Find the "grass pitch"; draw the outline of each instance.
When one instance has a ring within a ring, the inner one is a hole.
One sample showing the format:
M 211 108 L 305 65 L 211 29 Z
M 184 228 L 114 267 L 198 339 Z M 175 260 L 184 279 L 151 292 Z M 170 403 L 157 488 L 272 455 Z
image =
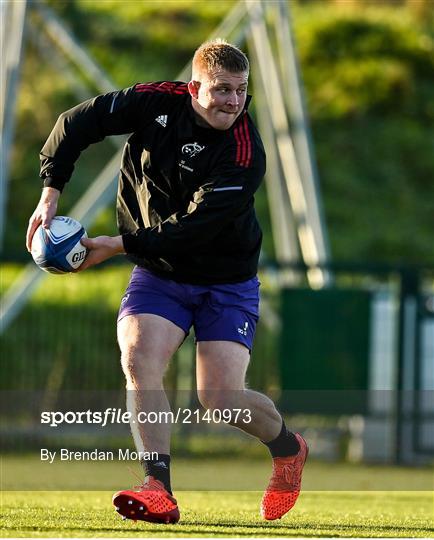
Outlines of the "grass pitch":
M 271 469 L 269 458 L 262 460 L 188 460 L 176 459 L 173 468 L 173 484 L 181 513 L 181 521 L 175 525 L 159 525 L 142 522 L 122 521 L 111 504 L 112 493 L 135 483 L 125 464 L 106 462 L 55 463 L 51 465 L 42 464 L 38 456 L 8 456 L 1 457 L 1 512 L 0 525 L 3 537 L 221 537 L 383 537 L 387 538 L 432 537 L 434 532 L 434 520 L 433 477 L 431 468 L 412 468 L 322 463 L 310 460 L 303 476 L 303 490 L 295 507 L 283 519 L 272 522 L 261 520 L 259 513 L 260 500 Z M 137 463 L 131 464 L 140 476 L 141 470 Z
M 431 492 L 302 492 L 295 508 L 281 520 L 270 522 L 263 521 L 258 514 L 261 492 L 176 492 L 181 511 L 181 521 L 175 525 L 158 525 L 142 522 L 122 521 L 111 506 L 111 492 L 3 492 L 1 501 L 2 511 L 2 537 L 211 537 L 215 536 L 258 537 L 407 537 L 433 537 L 433 498 Z

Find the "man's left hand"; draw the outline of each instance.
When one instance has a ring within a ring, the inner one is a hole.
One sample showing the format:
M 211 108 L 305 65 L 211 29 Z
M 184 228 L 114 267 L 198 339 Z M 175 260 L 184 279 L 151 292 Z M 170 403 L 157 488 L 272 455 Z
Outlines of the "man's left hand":
M 82 238 L 80 242 L 84 246 L 89 250 L 85 260 L 84 261 L 77 270 L 78 273 L 90 267 L 100 263 L 118 254 L 125 253 L 122 238 L 121 236 L 112 237 L 108 236 L 101 236 L 94 238 Z

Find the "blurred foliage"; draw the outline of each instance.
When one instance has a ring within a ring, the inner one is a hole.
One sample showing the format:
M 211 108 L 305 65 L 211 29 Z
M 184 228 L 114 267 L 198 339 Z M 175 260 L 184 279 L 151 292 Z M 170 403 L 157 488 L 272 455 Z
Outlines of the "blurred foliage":
M 434 209 L 434 53 L 434 4 L 423 0 L 383 2 L 336 0 L 318 2 L 300 0 L 291 3 L 297 45 L 318 163 L 327 224 L 334 259 L 434 263 L 432 232 Z M 234 2 L 179 0 L 172 2 L 125 1 L 49 0 L 49 4 L 107 72 L 118 87 L 131 86 L 134 82 L 174 78 L 189 60 L 195 48 L 221 21 Z M 38 153 L 59 113 L 80 101 L 71 82 L 56 62 L 53 46 L 45 58 L 28 38 L 22 72 L 8 211 L 8 229 L 5 251 L 9 257 L 28 257 L 22 248 L 26 224 L 39 196 Z M 59 213 L 64 215 L 115 151 L 110 140 L 86 150 L 78 163 L 73 179 L 63 192 Z M 269 257 L 273 251 L 265 187 L 257 195 L 258 214 L 265 233 L 264 247 Z M 90 234 L 111 234 L 115 232 L 114 207 L 101 213 Z M 32 11 L 30 17 L 40 29 L 40 19 Z
M 421 21 L 405 3 L 335 2 L 335 6 L 324 9 L 324 4 L 300 4 L 294 17 L 297 43 L 307 97 L 307 107 L 310 114 L 333 256 L 338 259 L 405 262 L 434 263 L 434 245 L 431 239 L 434 211 L 434 163 L 432 159 L 434 148 L 434 28 L 432 15 Z

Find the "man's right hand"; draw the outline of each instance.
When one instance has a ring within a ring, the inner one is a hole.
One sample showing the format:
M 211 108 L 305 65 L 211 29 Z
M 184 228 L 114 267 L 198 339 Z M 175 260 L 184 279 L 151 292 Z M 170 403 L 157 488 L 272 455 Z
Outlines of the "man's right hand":
M 33 236 L 36 230 L 41 223 L 44 228 L 49 228 L 51 222 L 56 213 L 58 200 L 60 195 L 60 191 L 52 187 L 44 187 L 42 193 L 40 200 L 35 210 L 29 220 L 29 222 L 26 237 L 26 247 L 30 253 Z

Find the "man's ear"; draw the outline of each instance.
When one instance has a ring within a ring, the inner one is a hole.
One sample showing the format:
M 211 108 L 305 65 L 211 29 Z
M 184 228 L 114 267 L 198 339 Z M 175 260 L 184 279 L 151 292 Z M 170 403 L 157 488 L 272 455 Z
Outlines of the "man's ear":
M 191 80 L 188 84 L 188 89 L 191 96 L 196 99 L 198 98 L 198 94 L 200 86 L 200 82 L 199 81 Z

